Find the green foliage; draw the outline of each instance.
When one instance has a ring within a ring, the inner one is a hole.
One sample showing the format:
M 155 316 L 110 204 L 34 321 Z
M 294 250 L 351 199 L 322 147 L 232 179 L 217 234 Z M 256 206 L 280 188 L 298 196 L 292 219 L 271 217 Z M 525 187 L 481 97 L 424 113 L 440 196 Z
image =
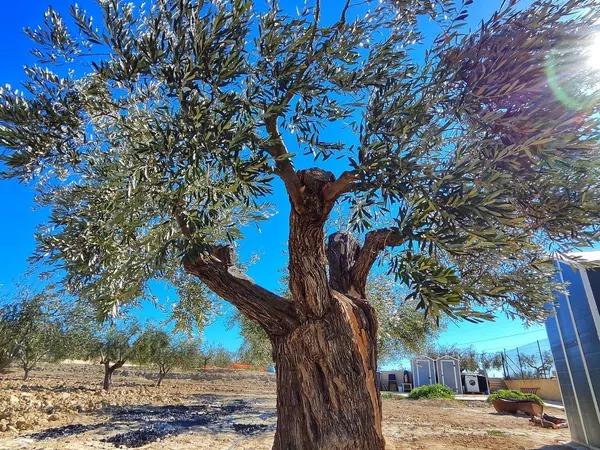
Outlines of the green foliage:
M 506 400 L 529 401 L 534 402 L 542 406 L 544 405 L 543 400 L 538 396 L 534 394 L 529 393 L 525 393 L 515 390 L 499 390 L 489 395 L 487 401 L 491 403 L 495 400 L 502 399 Z
M 140 328 L 134 320 L 126 320 L 120 317 L 115 317 L 104 322 L 99 322 L 88 312 L 83 312 L 77 319 L 74 327 L 70 329 L 69 341 L 76 344 L 75 356 L 84 359 L 97 361 L 101 364 L 119 363 L 121 365 L 133 359 L 136 353 L 136 341 L 140 333 Z
M 3 305 L 0 315 L 0 338 L 3 344 L 1 354 L 5 369 L 12 360 L 16 360 L 24 371 L 24 377 L 43 360 L 59 360 L 65 357 L 67 353 L 66 338 L 66 326 L 65 319 L 61 312 L 61 304 L 51 286 L 42 292 L 34 292 L 26 287 L 18 287 L 12 303 Z
M 227 368 L 231 366 L 235 361 L 235 355 L 220 345 L 218 345 L 211 348 L 210 353 L 211 356 L 210 361 L 210 365 L 221 368 Z
M 472 372 L 476 372 L 485 365 L 484 362 L 485 355 L 476 351 L 473 347 L 461 347 L 453 345 L 451 346 L 436 346 L 427 350 L 427 355 L 435 359 L 448 355 L 459 359 L 461 370 L 466 370 Z
M 100 314 L 107 317 L 116 307 L 147 295 L 148 279 L 183 279 L 180 257 L 202 254 L 208 245 L 239 240 L 244 225 L 266 219 L 270 211 L 263 198 L 272 191 L 274 171 L 266 122 L 274 118 L 284 138 L 296 137 L 295 151 L 313 155 L 315 162 L 336 157 L 357 179 L 341 200 L 351 211 L 351 227 L 360 234 L 383 220 L 402 238 L 402 245 L 388 254 L 390 271 L 410 290 L 409 300 L 432 316 L 486 320 L 498 311 L 539 321 L 558 286 L 548 251 L 564 251 L 596 241 L 600 225 L 600 187 L 598 75 L 581 64 L 600 15 L 600 0 L 537 1 L 525 6 L 511 0 L 470 34 L 466 32 L 467 9 L 457 8 L 451 0 L 369 1 L 366 5 L 340 4 L 338 19 L 321 22 L 319 6 L 307 3 L 296 15 L 275 3 L 264 11 L 249 0 L 233 1 L 160 0 L 142 9 L 117 1 L 98 1 L 102 19 L 96 20 L 75 5 L 68 20 L 50 7 L 41 26 L 27 31 L 34 42 L 38 65 L 25 67 L 24 94 L 6 86 L 0 92 L 0 145 L 4 147 L 5 176 L 38 183 L 41 204 L 52 208 L 48 226 L 39 230 L 37 255 L 65 270 L 67 287 L 95 303 Z M 202 316 L 209 302 L 200 294 L 201 307 L 185 299 L 174 315 L 183 323 Z M 420 26 L 423 17 L 435 21 L 441 34 L 426 49 Z M 345 141 L 327 140 L 344 126 Z M 295 159 L 290 151 L 278 160 Z
M 240 333 L 243 339 L 241 347 L 239 351 L 239 361 L 245 364 L 250 364 L 256 367 L 266 367 L 273 361 L 272 352 L 272 347 L 271 342 L 264 330 L 257 324 L 240 314 L 236 314 L 235 318 L 238 322 L 240 327 Z
M 187 370 L 198 366 L 200 362 L 200 342 L 192 339 L 173 339 L 167 332 L 150 327 L 143 332 L 136 341 L 134 345 L 133 361 L 139 364 L 149 365 L 156 368 L 159 373 L 158 383 L 160 384 L 164 376 L 176 368 Z
M 408 398 L 413 400 L 424 399 L 454 399 L 454 393 L 451 389 L 444 385 L 438 384 L 431 385 L 421 386 L 412 390 L 409 394 Z
M 379 325 L 377 343 L 379 363 L 423 353 L 426 348 L 430 347 L 440 331 L 440 327 L 424 315 L 422 311 L 418 310 L 416 302 L 406 298 L 407 291 L 384 275 L 377 275 L 370 279 L 367 286 L 367 297 L 375 310 Z
M 13 330 L 10 322 L 6 320 L 6 311 L 3 311 L 0 315 L 0 372 L 6 370 L 10 365 L 13 360 Z
M 226 349 L 221 345 L 203 344 L 200 351 L 199 359 L 201 367 L 205 369 L 209 366 L 224 368 L 229 368 L 236 358 L 234 354 Z

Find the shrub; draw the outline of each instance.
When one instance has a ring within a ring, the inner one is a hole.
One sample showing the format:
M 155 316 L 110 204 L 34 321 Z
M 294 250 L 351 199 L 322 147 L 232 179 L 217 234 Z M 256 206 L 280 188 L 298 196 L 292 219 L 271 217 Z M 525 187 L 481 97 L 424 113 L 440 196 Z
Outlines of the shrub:
M 421 386 L 414 389 L 409 394 L 408 398 L 413 399 L 454 399 L 454 393 L 451 389 L 446 386 L 439 384 L 432 384 L 434 385 Z
M 510 400 L 521 401 L 531 401 L 536 403 L 542 406 L 544 405 L 543 400 L 538 396 L 534 394 L 528 393 L 524 393 L 520 391 L 514 390 L 500 390 L 489 395 L 488 402 L 492 402 L 498 399 Z

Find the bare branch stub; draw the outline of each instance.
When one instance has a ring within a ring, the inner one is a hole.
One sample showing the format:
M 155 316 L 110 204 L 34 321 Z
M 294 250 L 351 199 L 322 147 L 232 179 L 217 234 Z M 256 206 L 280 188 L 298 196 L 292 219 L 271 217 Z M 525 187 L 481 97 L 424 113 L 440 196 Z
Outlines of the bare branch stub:
M 337 291 L 354 297 L 365 298 L 366 294 L 365 290 L 368 276 L 373 264 L 383 249 L 387 246 L 399 246 L 405 241 L 402 235 L 397 229 L 385 228 L 368 232 L 362 248 L 357 240 L 348 232 L 336 232 L 328 237 L 327 256 L 329 267 L 329 283 L 331 288 Z

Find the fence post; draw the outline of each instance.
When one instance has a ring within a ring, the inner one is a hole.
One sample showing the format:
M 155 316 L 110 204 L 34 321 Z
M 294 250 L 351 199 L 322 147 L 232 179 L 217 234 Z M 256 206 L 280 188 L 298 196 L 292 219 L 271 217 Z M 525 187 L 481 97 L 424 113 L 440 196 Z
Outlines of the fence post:
M 524 379 L 524 375 L 521 358 L 520 353 L 518 347 L 516 347 L 516 350 L 518 358 L 519 363 L 519 367 L 521 374 L 522 379 Z
M 543 378 L 548 378 L 546 373 L 546 369 L 544 363 L 544 361 L 540 345 L 539 340 L 536 340 L 538 348 L 540 359 L 540 366 L 542 370 L 541 371 L 543 374 Z

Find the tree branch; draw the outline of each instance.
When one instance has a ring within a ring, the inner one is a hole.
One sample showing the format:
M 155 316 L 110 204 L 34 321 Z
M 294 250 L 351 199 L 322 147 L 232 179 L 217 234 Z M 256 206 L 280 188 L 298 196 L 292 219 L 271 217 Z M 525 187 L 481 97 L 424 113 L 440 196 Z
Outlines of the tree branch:
M 269 139 L 266 145 L 266 149 L 270 155 L 274 158 L 276 168 L 274 172 L 281 178 L 284 183 L 293 207 L 300 211 L 302 208 L 302 194 L 300 181 L 291 160 L 291 156 L 288 152 L 282 137 L 278 129 L 277 123 L 278 115 L 269 115 L 264 118 L 266 128 L 269 135 Z
M 362 298 L 366 298 L 366 283 L 371 268 L 379 254 L 387 246 L 397 246 L 402 244 L 405 239 L 398 229 L 385 228 L 368 232 L 362 247 L 350 232 L 336 232 L 328 237 L 327 256 L 329 267 L 329 284 L 332 289 L 349 296 Z
M 371 268 L 379 254 L 386 246 L 391 247 L 401 245 L 405 239 L 398 229 L 386 228 L 381 229 L 368 232 L 365 238 L 364 245 L 360 250 L 357 258 L 351 270 L 351 274 L 352 284 L 359 294 L 364 297 L 367 279 Z
M 287 106 L 297 92 L 302 80 L 316 56 L 316 52 L 313 47 L 318 28 L 318 24 L 320 19 L 320 0 L 317 0 L 314 12 L 314 21 L 311 32 L 310 44 L 311 52 L 306 58 L 303 66 L 297 75 L 294 85 L 287 90 L 282 98 L 273 105 L 266 109 L 264 120 L 269 138 L 267 142 L 266 149 L 275 161 L 276 173 L 283 181 L 293 206 L 298 212 L 302 211 L 303 200 L 301 183 L 292 163 L 290 155 L 286 147 L 278 128 L 277 121 L 282 112 Z M 269 112 L 270 109 L 276 109 L 276 113 Z
M 191 274 L 195 275 L 215 293 L 235 306 L 245 315 L 262 326 L 269 335 L 284 335 L 297 325 L 296 313 L 291 302 L 267 290 L 256 284 L 233 264 L 233 249 L 229 246 L 215 246 L 208 252 L 193 258 L 186 258 L 183 263 L 186 271 Z
M 352 191 L 353 187 L 355 183 L 359 177 L 357 173 L 353 171 L 346 171 L 341 174 L 339 178 L 332 182 L 324 186 L 322 194 L 323 194 L 323 198 L 326 203 L 333 203 L 344 193 Z

